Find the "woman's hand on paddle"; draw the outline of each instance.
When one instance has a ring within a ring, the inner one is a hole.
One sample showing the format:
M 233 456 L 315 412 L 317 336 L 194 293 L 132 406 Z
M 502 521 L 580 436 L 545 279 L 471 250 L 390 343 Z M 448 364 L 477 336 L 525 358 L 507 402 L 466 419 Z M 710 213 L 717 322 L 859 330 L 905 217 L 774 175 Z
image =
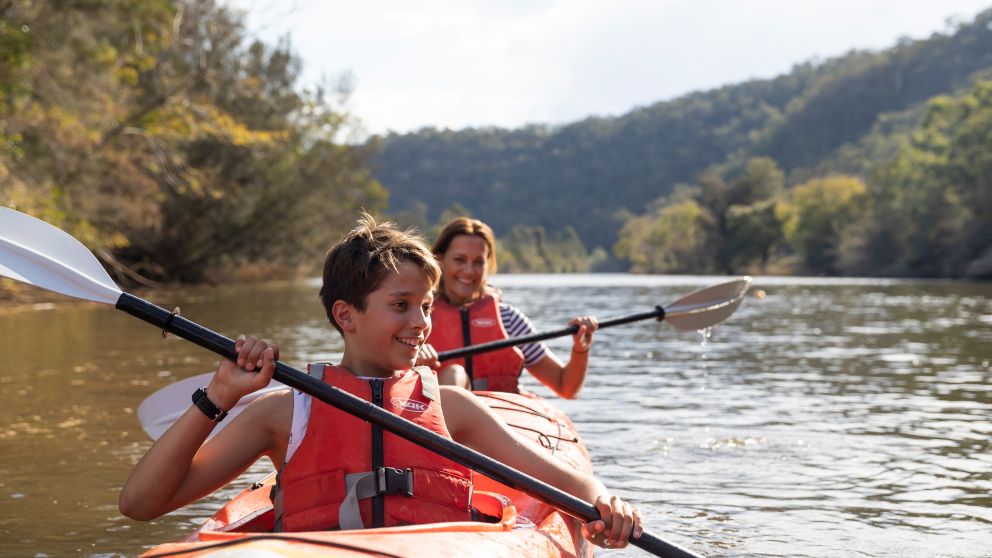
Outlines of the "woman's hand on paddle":
M 222 410 L 230 410 L 243 396 L 263 388 L 268 385 L 274 373 L 279 355 L 278 345 L 252 336 L 239 335 L 235 342 L 235 348 L 238 354 L 236 363 L 226 359 L 221 360 L 213 379 L 207 389 L 208 396 L 213 403 Z
M 579 326 L 578 330 L 573 336 L 573 352 L 580 353 L 588 352 L 592 343 L 593 334 L 598 328 L 598 320 L 593 316 L 579 316 L 570 320 L 569 324 Z
M 543 383 L 560 396 L 569 399 L 577 397 L 584 383 L 588 369 L 589 359 L 589 352 L 592 342 L 593 334 L 599 327 L 597 319 L 592 316 L 580 316 L 570 319 L 569 324 L 578 328 L 573 335 L 573 347 L 567 364 L 563 364 L 553 352 L 547 350 L 544 356 L 536 362 L 526 366 L 527 370 Z
M 637 509 L 617 496 L 610 497 L 601 495 L 596 499 L 595 506 L 599 512 L 602 519 L 592 521 L 582 526 L 584 537 L 594 544 L 604 548 L 623 548 L 627 546 L 631 535 L 635 538 L 639 538 L 643 532 L 640 514 Z
M 436 349 L 428 343 L 424 343 L 418 350 L 417 358 L 415 364 L 417 366 L 427 366 L 436 370 L 441 366 Z

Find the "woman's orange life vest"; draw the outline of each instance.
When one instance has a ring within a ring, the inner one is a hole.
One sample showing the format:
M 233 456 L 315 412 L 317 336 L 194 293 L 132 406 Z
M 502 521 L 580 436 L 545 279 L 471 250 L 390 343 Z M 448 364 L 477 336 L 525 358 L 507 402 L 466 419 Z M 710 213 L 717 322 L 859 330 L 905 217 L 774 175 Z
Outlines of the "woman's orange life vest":
M 442 297 L 437 298 L 432 315 L 432 329 L 428 341 L 438 352 L 442 352 L 482 343 L 507 339 L 509 337 L 503 324 L 499 308 L 498 291 L 488 289 L 480 299 L 457 308 Z M 443 361 L 445 365 L 455 363 L 462 365 L 471 379 L 473 390 L 519 392 L 519 379 L 525 360 L 522 351 L 515 346 L 504 349 L 473 355 L 463 358 Z
M 290 532 L 389 526 L 471 520 L 472 472 L 467 468 L 329 405 L 314 400 L 303 440 L 291 458 L 280 470 L 272 495 L 276 517 L 276 530 Z M 436 374 L 426 367 L 415 368 L 388 379 L 361 379 L 342 367 L 321 364 L 323 381 L 384 408 L 450 439 L 441 411 Z

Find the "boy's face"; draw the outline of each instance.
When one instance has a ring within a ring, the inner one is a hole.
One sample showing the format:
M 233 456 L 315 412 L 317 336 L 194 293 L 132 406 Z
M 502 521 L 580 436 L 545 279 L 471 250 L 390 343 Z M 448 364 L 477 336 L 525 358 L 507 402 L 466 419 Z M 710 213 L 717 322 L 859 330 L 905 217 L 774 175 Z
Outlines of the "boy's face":
M 352 327 L 346 329 L 344 366 L 358 375 L 371 376 L 391 376 L 397 371 L 408 369 L 414 365 L 419 349 L 428 337 L 431 328 L 430 311 L 433 304 L 433 285 L 422 269 L 408 261 L 402 261 L 398 267 L 398 272 L 388 272 L 379 287 L 367 295 L 364 312 L 351 307 Z

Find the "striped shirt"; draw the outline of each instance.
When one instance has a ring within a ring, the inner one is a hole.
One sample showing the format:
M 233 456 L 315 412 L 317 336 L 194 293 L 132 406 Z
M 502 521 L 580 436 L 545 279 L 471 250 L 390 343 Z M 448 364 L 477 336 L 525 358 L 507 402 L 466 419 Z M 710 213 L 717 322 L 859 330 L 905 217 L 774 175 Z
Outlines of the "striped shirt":
M 516 307 L 506 303 L 500 302 L 500 315 L 505 329 L 509 337 L 512 338 L 529 335 L 535 332 L 533 325 L 527 317 Z M 528 367 L 543 359 L 546 353 L 546 346 L 542 343 L 538 342 L 519 346 L 524 355 L 525 361 L 524 365 Z

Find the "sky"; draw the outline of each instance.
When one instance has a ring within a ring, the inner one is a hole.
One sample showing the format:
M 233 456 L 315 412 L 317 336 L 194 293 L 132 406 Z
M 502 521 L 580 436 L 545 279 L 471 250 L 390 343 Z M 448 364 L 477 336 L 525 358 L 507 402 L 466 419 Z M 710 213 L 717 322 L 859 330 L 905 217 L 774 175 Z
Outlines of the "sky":
M 354 88 L 346 106 L 362 123 L 362 134 L 414 131 L 422 127 L 453 128 L 492 126 L 511 128 L 532 124 L 562 124 L 594 116 L 619 116 L 637 107 L 720 86 L 787 73 L 795 64 L 834 57 L 855 49 L 881 50 L 904 38 L 918 39 L 949 30 L 949 22 L 971 20 L 981 11 L 992 8 L 992 0 L 352 0 L 227 0 L 228 4 L 246 11 L 249 33 L 270 43 L 287 34 L 304 65 L 300 85 L 333 84 L 344 76 Z

